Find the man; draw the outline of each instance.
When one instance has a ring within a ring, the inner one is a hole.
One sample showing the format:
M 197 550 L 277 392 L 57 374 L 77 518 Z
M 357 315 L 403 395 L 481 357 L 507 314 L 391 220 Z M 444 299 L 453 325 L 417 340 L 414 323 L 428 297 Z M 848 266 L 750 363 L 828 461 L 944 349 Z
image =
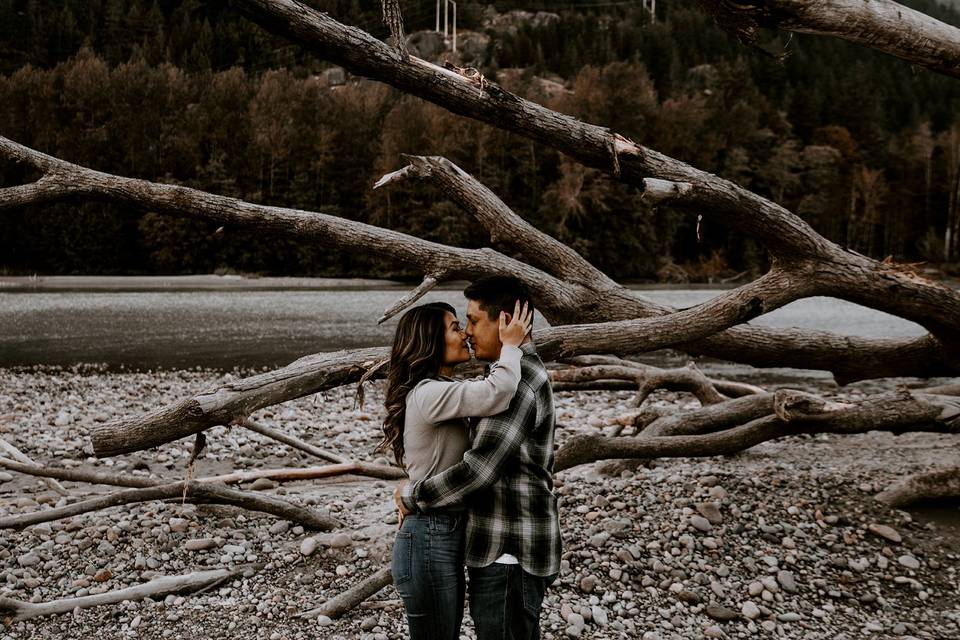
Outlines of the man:
M 529 336 L 522 345 L 521 377 L 516 394 L 506 412 L 480 420 L 475 427 L 471 448 L 461 462 L 439 474 L 398 488 L 400 509 L 406 513 L 431 510 L 464 503 L 468 510 L 465 559 L 470 579 L 470 610 L 479 640 L 512 638 L 526 640 L 539 638 L 539 614 L 546 588 L 554 581 L 559 570 L 561 546 L 556 499 L 553 494 L 554 434 L 554 405 L 548 374 Z M 534 308 L 526 287 L 516 278 L 490 277 L 476 281 L 463 292 L 468 301 L 466 333 L 479 360 L 495 361 L 500 357 L 499 318 L 501 310 L 511 316 L 517 300 Z

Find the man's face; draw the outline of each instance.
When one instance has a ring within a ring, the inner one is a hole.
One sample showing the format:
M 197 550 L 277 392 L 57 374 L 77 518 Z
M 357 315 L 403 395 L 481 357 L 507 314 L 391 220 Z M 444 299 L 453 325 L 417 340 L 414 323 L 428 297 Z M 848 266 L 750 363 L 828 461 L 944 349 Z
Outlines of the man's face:
M 485 310 L 481 309 L 478 301 L 469 299 L 466 314 L 467 321 L 465 332 L 473 348 L 475 357 L 480 360 L 491 361 L 496 361 L 500 357 L 501 344 L 499 334 L 499 317 L 490 318 Z

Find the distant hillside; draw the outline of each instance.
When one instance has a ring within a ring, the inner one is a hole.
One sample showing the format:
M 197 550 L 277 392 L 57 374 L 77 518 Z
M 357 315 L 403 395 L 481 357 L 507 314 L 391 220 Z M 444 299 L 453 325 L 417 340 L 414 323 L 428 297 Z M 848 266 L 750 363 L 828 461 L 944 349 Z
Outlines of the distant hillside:
M 402 163 L 401 153 L 444 155 L 478 177 L 527 220 L 569 244 L 616 279 L 717 280 L 766 269 L 764 250 L 706 215 L 702 223 L 685 211 L 646 207 L 632 190 L 545 147 L 455 115 L 371 82 L 361 81 L 215 3 L 191 0 L 0 0 L 0 134 L 74 162 L 121 175 L 180 184 L 256 202 L 332 213 L 461 247 L 483 246 L 489 239 L 454 203 L 419 186 L 372 192 L 369 186 Z M 458 54 L 491 80 L 555 109 L 604 126 L 773 199 L 799 214 L 825 236 L 861 253 L 904 261 L 944 261 L 948 224 L 959 212 L 952 194 L 960 168 L 960 82 L 839 39 L 764 31 L 759 42 L 765 53 L 745 47 L 721 30 L 690 0 L 658 1 L 655 23 L 639 3 L 566 0 L 562 3 L 460 1 Z M 118 205 L 64 203 L 0 215 L 0 274 L 151 274 L 245 272 L 258 274 L 392 277 L 414 274 L 370 255 L 337 253 L 290 238 L 274 238 L 229 227 L 223 232 L 196 220 L 172 219 Z M 436 0 L 403 0 L 405 22 L 417 51 L 432 57 L 446 54 L 442 38 L 433 34 Z M 307 0 L 342 21 L 386 38 L 379 4 L 371 0 Z M 960 26 L 959 0 L 901 0 L 941 20 Z M 19 165 L 0 163 L 0 189 L 30 178 Z

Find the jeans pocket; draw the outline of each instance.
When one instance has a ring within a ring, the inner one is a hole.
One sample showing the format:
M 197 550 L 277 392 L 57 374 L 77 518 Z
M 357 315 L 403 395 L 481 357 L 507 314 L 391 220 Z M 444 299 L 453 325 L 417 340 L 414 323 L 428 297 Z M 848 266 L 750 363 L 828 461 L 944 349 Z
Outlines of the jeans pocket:
M 546 580 L 541 577 L 532 575 L 523 570 L 518 567 L 520 571 L 521 581 L 521 588 L 523 604 L 527 612 L 535 617 L 539 616 L 544 595 L 547 584 Z
M 412 576 L 413 534 L 401 531 L 397 533 L 393 547 L 392 556 L 391 568 L 395 585 L 409 581 Z

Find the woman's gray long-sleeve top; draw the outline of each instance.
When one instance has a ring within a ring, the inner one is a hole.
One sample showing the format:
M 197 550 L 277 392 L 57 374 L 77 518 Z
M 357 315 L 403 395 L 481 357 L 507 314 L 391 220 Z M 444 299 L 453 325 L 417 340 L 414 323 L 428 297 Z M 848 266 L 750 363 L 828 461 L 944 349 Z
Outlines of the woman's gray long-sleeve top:
M 491 416 L 506 410 L 516 392 L 520 377 L 520 361 L 523 353 L 519 348 L 505 345 L 501 349 L 500 359 L 491 366 L 489 375 L 484 378 L 458 381 L 450 379 L 426 379 L 417 384 L 407 395 L 404 428 L 404 460 L 411 484 L 441 472 L 460 461 L 470 446 L 469 427 L 465 418 Z

